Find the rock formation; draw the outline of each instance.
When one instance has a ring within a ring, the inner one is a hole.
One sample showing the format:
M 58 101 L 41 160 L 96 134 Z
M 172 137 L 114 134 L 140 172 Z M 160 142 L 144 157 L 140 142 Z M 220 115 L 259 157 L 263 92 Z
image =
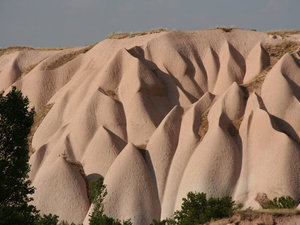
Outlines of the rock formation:
M 273 38 L 265 33 L 238 29 L 227 30 L 211 29 L 199 31 L 171 31 L 121 39 L 107 39 L 92 46 L 61 49 L 9 48 L 0 52 L 0 89 L 8 91 L 13 84 L 27 95 L 39 116 L 45 117 L 33 134 L 30 177 L 36 190 L 34 203 L 42 213 L 53 213 L 70 222 L 87 224 L 90 205 L 87 190 L 88 181 L 96 176 L 104 177 L 108 193 L 104 202 L 105 214 L 121 219 L 131 219 L 136 225 L 147 225 L 154 219 L 162 219 L 172 216 L 174 210 L 179 209 L 183 198 L 190 191 L 204 192 L 211 196 L 219 197 L 229 195 L 247 207 L 261 207 L 255 200 L 257 193 L 266 193 L 270 198 L 290 194 L 299 204 L 300 200 L 300 116 L 300 62 L 299 39 Z M 286 42 L 292 42 L 293 49 L 284 47 Z M 270 52 L 280 49 L 280 55 Z

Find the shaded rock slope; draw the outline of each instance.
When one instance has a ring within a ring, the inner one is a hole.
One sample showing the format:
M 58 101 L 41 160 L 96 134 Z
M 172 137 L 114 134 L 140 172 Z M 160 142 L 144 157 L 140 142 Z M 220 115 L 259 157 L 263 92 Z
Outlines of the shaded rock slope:
M 137 225 L 148 225 L 152 220 L 170 217 L 175 210 L 180 208 L 182 199 L 190 191 L 204 192 L 211 196 L 219 197 L 229 195 L 247 207 L 260 208 L 255 199 L 258 192 L 267 193 L 270 197 L 290 195 L 300 203 L 300 102 L 300 54 L 298 41 L 254 31 L 213 29 L 198 31 L 172 31 L 122 39 L 107 39 L 93 46 L 62 49 L 46 49 L 18 48 L 0 51 L 0 89 L 8 90 L 13 85 L 22 90 L 37 110 L 38 120 L 32 133 L 30 178 L 36 188 L 35 203 L 41 213 L 55 213 L 63 220 L 76 223 L 87 222 L 90 205 L 87 189 L 88 181 L 98 176 L 103 176 L 108 192 L 104 204 L 106 214 L 121 219 L 131 219 Z

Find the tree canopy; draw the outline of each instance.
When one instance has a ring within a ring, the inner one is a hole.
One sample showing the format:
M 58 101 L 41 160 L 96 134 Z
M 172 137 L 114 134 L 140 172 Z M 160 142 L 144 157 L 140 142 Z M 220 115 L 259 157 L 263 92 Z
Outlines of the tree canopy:
M 27 97 L 24 97 L 22 93 L 14 87 L 6 96 L 3 91 L 0 94 L 0 219 L 0 225 L 13 224 L 17 225 L 20 224 L 33 224 L 37 211 L 34 206 L 32 206 L 28 203 L 33 199 L 28 196 L 34 192 L 34 188 L 30 186 L 32 184 L 28 179 L 28 173 L 30 169 L 29 165 L 28 144 L 27 138 L 33 121 L 34 113 L 34 109 L 29 109 L 29 101 Z

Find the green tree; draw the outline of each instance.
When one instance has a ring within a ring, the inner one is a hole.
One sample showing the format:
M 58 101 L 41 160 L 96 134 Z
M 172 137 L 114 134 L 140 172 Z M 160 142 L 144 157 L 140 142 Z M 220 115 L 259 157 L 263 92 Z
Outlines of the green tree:
M 38 216 L 38 217 L 35 222 L 35 225 L 57 225 L 59 221 L 59 217 L 56 215 L 49 214 L 49 215 Z
M 94 209 L 89 219 L 90 225 L 132 225 L 131 221 L 129 220 L 125 221 L 121 221 L 117 219 L 115 219 L 104 214 L 103 203 L 105 197 L 107 193 L 106 187 L 103 183 L 103 178 L 99 178 L 90 184 L 91 189 L 90 190 L 90 196 L 94 205 Z
M 188 192 L 187 198 L 183 198 L 183 202 L 180 210 L 176 211 L 174 214 L 174 219 L 178 225 L 195 225 L 208 222 L 213 218 L 216 219 L 232 216 L 235 206 L 235 204 L 230 197 L 227 196 L 222 198 L 210 198 L 207 200 L 205 193 L 200 193 Z
M 29 166 L 28 143 L 27 137 L 30 131 L 31 126 L 33 122 L 34 109 L 29 109 L 29 101 L 27 97 L 25 97 L 14 86 L 11 91 L 6 95 L 2 92 L 0 95 L 0 225 L 22 225 L 26 224 L 29 225 L 34 224 L 34 220 L 36 219 L 37 211 L 34 206 L 32 206 L 28 203 L 33 199 L 29 196 L 34 193 L 34 188 L 30 186 L 31 183 L 28 179 Z

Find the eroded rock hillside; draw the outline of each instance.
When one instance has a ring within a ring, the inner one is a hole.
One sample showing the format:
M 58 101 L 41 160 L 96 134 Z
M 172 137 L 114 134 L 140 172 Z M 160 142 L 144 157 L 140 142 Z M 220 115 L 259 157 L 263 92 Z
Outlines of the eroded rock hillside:
M 148 225 L 152 220 L 170 217 L 174 211 L 180 207 L 182 199 L 190 191 L 204 192 L 215 197 L 230 195 L 238 202 L 242 202 L 247 207 L 259 208 L 259 204 L 254 200 L 258 192 L 267 193 L 270 198 L 289 194 L 300 203 L 300 101 L 300 53 L 297 38 L 276 36 L 253 31 L 212 29 L 200 31 L 172 31 L 121 39 L 107 39 L 93 46 L 62 49 L 11 48 L 0 51 L 0 89 L 8 90 L 14 84 L 29 98 L 37 113 L 31 139 L 31 170 L 30 177 L 36 190 L 34 203 L 42 213 L 55 213 L 63 220 L 88 224 L 88 212 L 91 206 L 87 192 L 87 182 L 98 176 L 103 176 L 108 193 L 105 199 L 105 214 L 121 219 L 131 218 L 136 225 Z

